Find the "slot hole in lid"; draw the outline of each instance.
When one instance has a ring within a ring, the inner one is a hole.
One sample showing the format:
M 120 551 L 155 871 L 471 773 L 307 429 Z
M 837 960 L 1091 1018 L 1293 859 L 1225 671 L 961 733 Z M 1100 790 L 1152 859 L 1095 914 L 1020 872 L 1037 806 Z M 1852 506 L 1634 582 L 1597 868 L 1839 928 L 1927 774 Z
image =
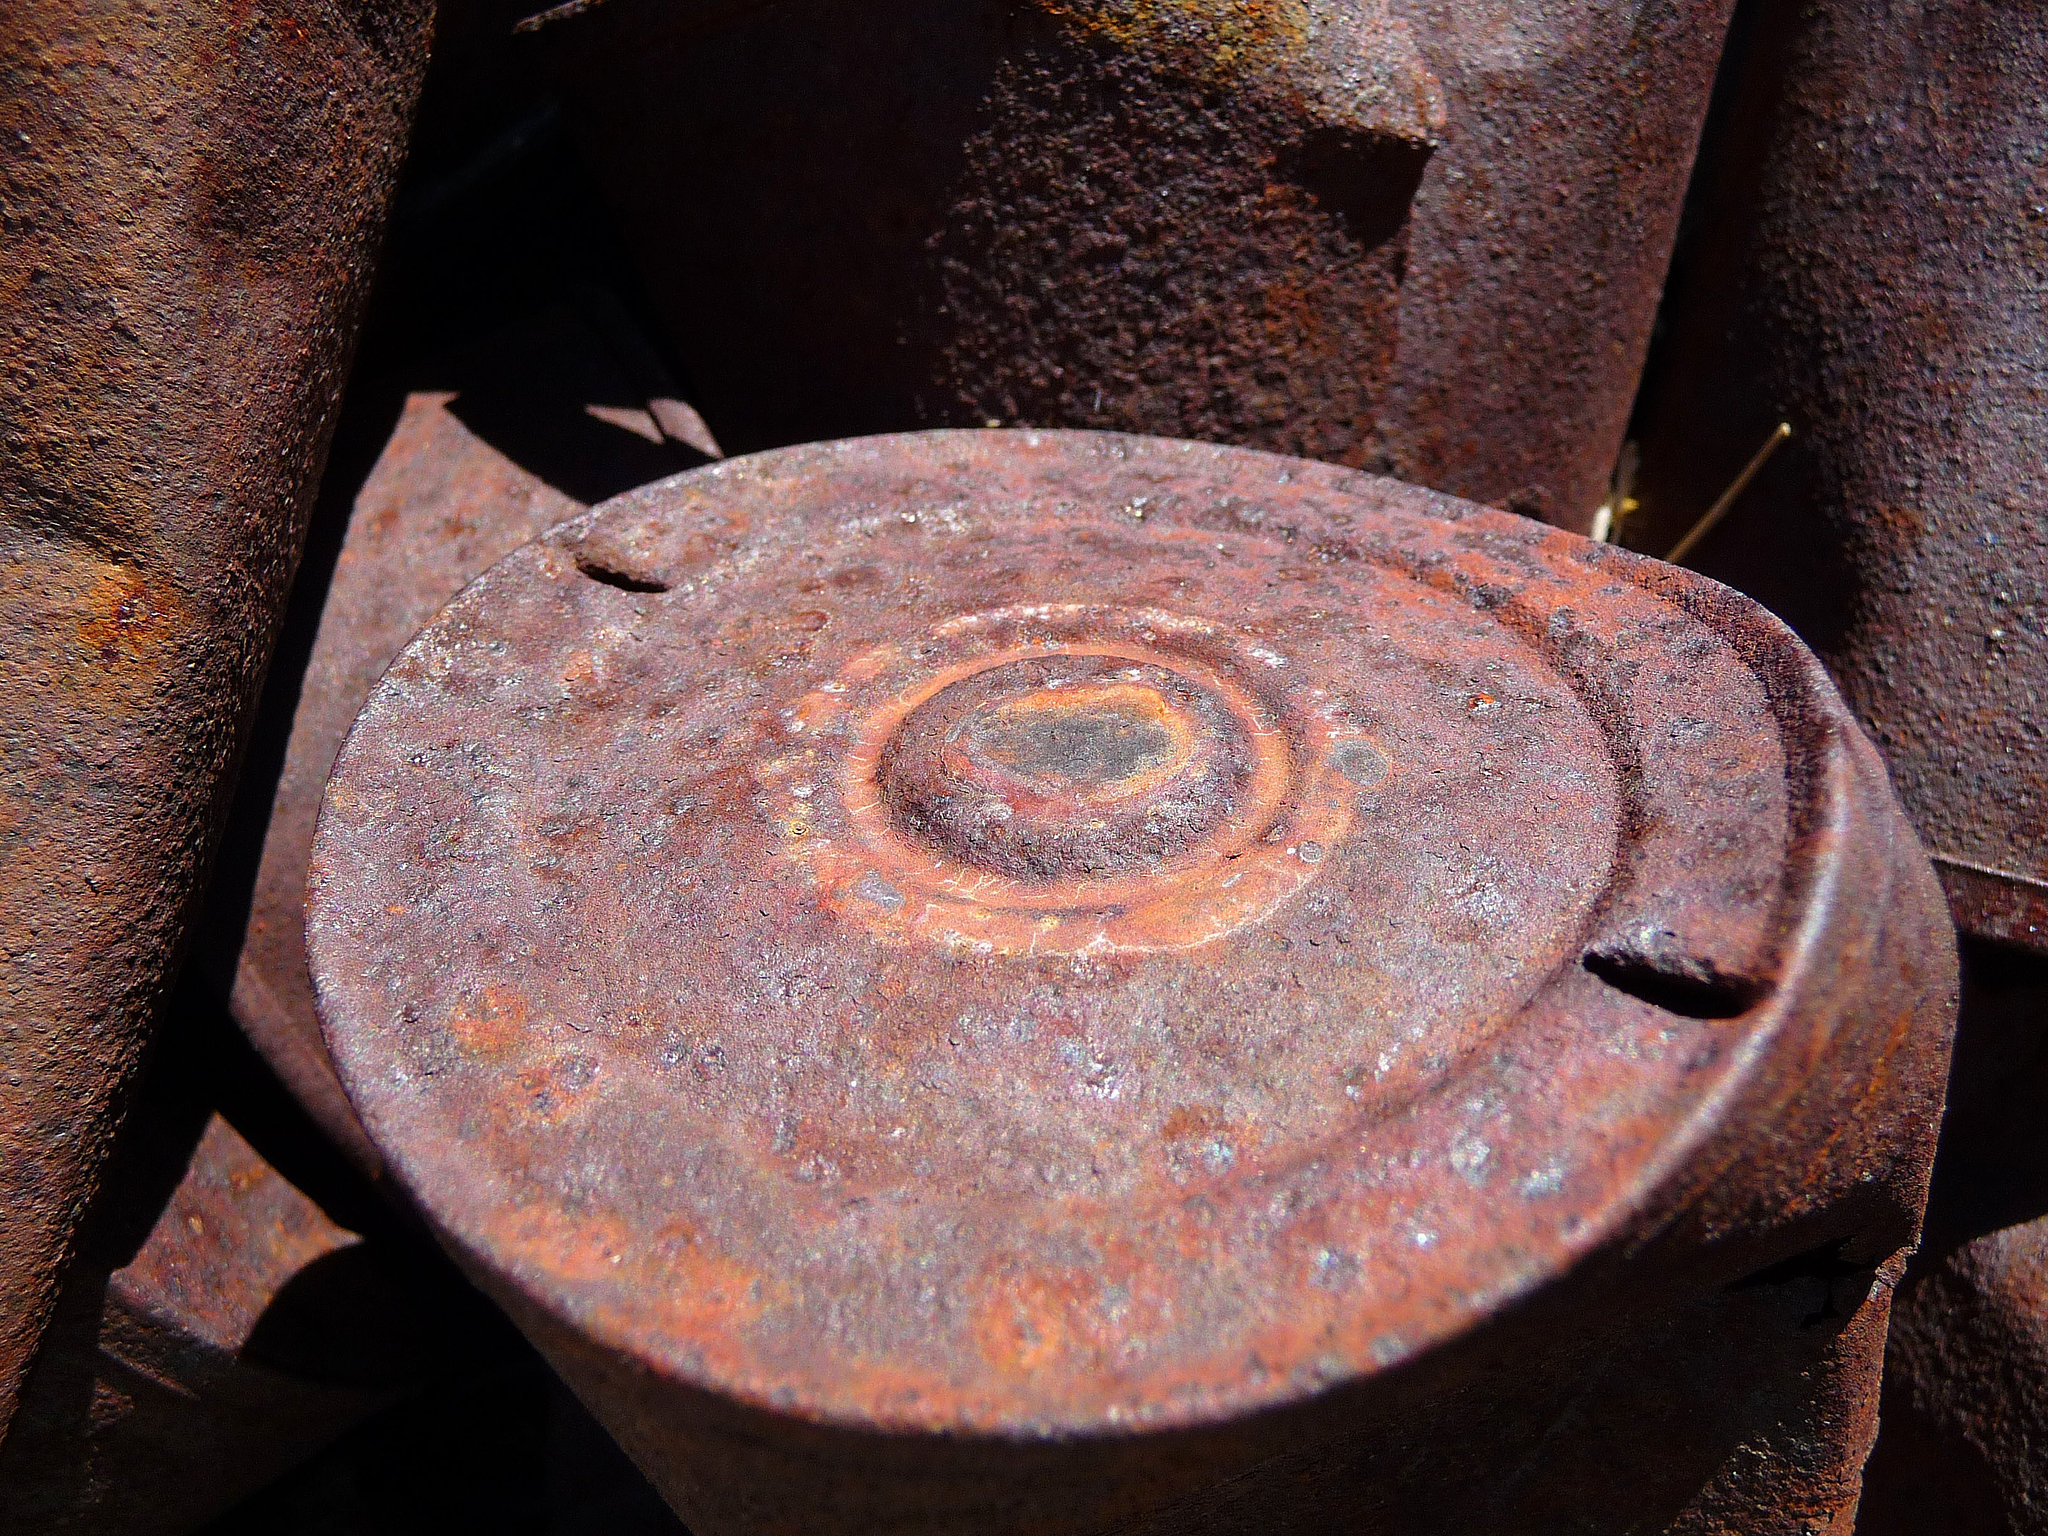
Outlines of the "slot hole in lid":
M 1754 978 L 1727 973 L 1708 960 L 1662 948 L 1652 949 L 1625 942 L 1599 945 L 1587 950 L 1581 959 L 1585 969 L 1611 987 L 1661 1010 L 1695 1020 L 1722 1020 L 1740 1016 L 1754 1006 L 1765 990 Z
M 593 556 L 583 555 L 577 558 L 576 567 L 581 574 L 594 581 L 627 592 L 645 594 L 667 593 L 671 588 L 670 584 L 655 577 L 622 570 Z

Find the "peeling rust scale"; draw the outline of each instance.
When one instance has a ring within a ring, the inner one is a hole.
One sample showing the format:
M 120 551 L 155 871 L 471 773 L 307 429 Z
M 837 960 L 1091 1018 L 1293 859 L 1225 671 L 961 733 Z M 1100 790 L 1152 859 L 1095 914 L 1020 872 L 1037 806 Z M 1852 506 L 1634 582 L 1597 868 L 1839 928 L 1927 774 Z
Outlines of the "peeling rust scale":
M 713 466 L 624 496 L 520 549 L 456 598 L 386 674 L 338 758 L 310 864 L 308 955 L 335 1066 L 393 1174 L 700 1532 L 1226 1530 L 1344 1510 L 1360 1530 L 1633 1529 L 1776 1530 L 1853 1508 L 1891 1282 L 1923 1205 L 1953 1008 L 1954 956 L 1939 892 L 1862 737 L 1810 656 L 1763 610 L 1706 580 L 1529 522 L 1351 471 L 1237 449 L 1085 433 L 947 432 L 797 448 Z M 1802 1328 L 1814 1246 L 1831 1254 L 1829 1327 Z

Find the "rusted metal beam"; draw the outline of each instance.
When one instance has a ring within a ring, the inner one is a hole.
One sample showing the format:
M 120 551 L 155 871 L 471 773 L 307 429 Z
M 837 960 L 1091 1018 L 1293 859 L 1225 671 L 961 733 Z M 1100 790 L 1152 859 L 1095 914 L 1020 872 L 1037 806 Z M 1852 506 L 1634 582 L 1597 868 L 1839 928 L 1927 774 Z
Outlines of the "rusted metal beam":
M 1956 973 L 1945 907 L 1870 749 L 1811 656 L 1766 612 L 1714 583 L 1537 524 L 1329 466 L 1196 444 L 1091 434 L 949 432 L 816 446 L 727 462 L 614 500 L 494 566 L 408 647 L 369 699 L 331 778 L 310 868 L 310 965 L 336 1067 L 394 1176 L 699 1532 L 1226 1531 L 1343 1518 L 1359 1531 L 1846 1530 L 1872 1431 L 1889 1292 L 1918 1227 L 1945 1077 Z

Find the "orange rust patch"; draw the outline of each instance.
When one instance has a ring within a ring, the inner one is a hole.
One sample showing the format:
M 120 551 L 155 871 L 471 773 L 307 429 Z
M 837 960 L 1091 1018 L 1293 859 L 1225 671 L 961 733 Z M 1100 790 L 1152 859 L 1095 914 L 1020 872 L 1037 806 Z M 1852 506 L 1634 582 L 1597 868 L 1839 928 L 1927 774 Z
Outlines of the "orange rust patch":
M 973 1335 L 982 1355 L 999 1371 L 1029 1374 L 1048 1367 L 1076 1346 L 1077 1336 L 1089 1331 L 1084 1313 L 1099 1295 L 1099 1286 L 1079 1276 L 1027 1270 L 990 1280 L 974 1316 Z
M 84 597 L 76 630 L 80 646 L 106 667 L 145 660 L 175 628 L 181 604 L 167 598 L 160 588 L 151 585 L 135 567 L 116 565 L 102 573 Z
M 465 1054 L 486 1059 L 503 1055 L 515 1049 L 525 1037 L 530 1005 L 524 995 L 510 987 L 493 985 L 485 987 L 471 999 L 466 999 L 448 1018 L 447 1029 Z
M 1162 1137 L 1169 1140 L 1184 1139 L 1212 1134 L 1222 1128 L 1222 1121 L 1212 1112 L 1199 1106 L 1183 1106 L 1168 1117 L 1161 1129 Z
M 1253 64 L 1268 64 L 1298 54 L 1307 44 L 1311 27 L 1308 8 L 1301 0 L 1037 0 L 1042 12 L 1083 32 L 1136 52 L 1166 51 L 1211 79 L 1224 80 Z
M 629 1227 L 617 1218 L 592 1211 L 571 1217 L 549 1206 L 531 1205 L 504 1212 L 498 1232 L 501 1252 L 510 1263 L 549 1269 L 572 1281 L 592 1281 L 612 1276 L 625 1261 L 634 1244 Z

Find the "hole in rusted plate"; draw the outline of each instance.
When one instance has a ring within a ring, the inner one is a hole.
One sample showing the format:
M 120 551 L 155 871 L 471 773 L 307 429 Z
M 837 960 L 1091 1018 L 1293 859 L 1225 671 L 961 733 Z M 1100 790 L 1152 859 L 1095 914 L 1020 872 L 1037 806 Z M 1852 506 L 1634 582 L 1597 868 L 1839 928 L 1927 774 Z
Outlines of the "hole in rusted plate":
M 654 577 L 622 570 L 591 556 L 580 556 L 576 562 L 576 567 L 583 575 L 594 581 L 627 592 L 647 594 L 667 593 L 671 584 Z
M 1764 989 L 1753 979 L 1722 972 L 1713 962 L 1666 950 L 1653 950 L 1624 942 L 1593 947 L 1582 956 L 1583 967 L 1609 986 L 1656 1007 L 1687 1018 L 1713 1020 L 1735 1018 L 1754 1005 Z

